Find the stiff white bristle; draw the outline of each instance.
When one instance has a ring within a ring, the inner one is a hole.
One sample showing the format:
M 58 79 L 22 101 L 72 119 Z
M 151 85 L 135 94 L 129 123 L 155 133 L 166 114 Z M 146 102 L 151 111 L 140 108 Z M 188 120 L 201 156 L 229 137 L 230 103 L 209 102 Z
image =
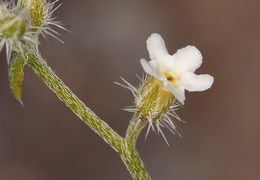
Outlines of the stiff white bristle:
M 131 91 L 131 92 L 135 98 L 137 97 L 138 89 L 131 84 L 123 78 L 121 77 L 120 77 L 124 84 L 116 82 L 113 83 L 115 84 Z
M 162 128 L 164 128 L 168 129 L 171 133 L 176 134 L 181 137 L 182 137 L 180 133 L 178 131 L 174 122 L 173 118 L 178 120 L 182 122 L 183 122 L 179 116 L 177 115 L 175 111 L 178 109 L 179 103 L 178 105 L 175 101 L 174 103 L 170 108 L 166 114 L 155 122 L 151 119 L 148 120 L 148 125 L 145 137 L 146 140 L 148 135 L 151 128 L 152 128 L 154 132 L 156 132 L 153 124 L 155 124 L 155 126 L 157 129 L 157 133 L 162 135 L 163 138 L 168 145 L 169 145 L 167 139 L 162 130 Z
M 44 38 L 46 38 L 45 34 L 50 36 L 62 43 L 65 43 L 57 36 L 61 36 L 60 35 L 57 31 L 53 30 L 52 26 L 53 27 L 56 27 L 66 31 L 71 32 L 64 27 L 63 28 L 63 23 L 60 21 L 55 20 L 57 19 L 56 17 L 52 17 L 54 13 L 62 4 L 63 3 L 58 4 L 55 8 L 55 4 L 60 0 L 57 0 L 51 3 L 48 3 L 44 8 L 45 16 L 44 14 L 43 23 L 43 27 L 40 27 L 42 32 L 41 31 L 41 36 L 42 34 Z

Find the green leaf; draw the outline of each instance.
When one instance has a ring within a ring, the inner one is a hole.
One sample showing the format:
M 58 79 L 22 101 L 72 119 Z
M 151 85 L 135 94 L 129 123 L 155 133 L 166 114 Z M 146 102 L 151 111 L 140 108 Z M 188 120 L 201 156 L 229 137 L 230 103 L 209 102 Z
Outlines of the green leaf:
M 17 100 L 22 104 L 21 98 L 22 94 L 22 85 L 24 78 L 24 67 L 26 63 L 24 59 L 20 54 L 13 59 L 9 65 L 9 79 L 10 87 L 12 91 L 12 92 Z

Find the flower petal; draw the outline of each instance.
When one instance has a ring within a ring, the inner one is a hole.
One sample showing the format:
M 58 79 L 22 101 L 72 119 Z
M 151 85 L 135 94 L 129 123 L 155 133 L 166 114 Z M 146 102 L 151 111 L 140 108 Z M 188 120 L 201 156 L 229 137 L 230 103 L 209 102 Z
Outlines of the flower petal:
M 194 46 L 191 46 L 189 45 L 185 47 L 177 50 L 177 51 L 173 56 L 173 66 L 174 70 L 178 72 L 180 74 L 184 73 L 188 71 L 195 72 L 196 69 L 199 68 L 202 62 L 202 55 L 200 51 Z
M 159 79 L 161 78 L 159 72 L 158 74 L 157 69 L 155 69 L 156 67 L 156 62 L 152 61 L 154 60 L 148 62 L 144 59 L 141 59 L 140 62 L 143 68 L 146 73 L 153 76 L 158 79 Z
M 154 60 L 158 60 L 158 61 L 163 57 L 161 56 L 169 55 L 163 39 L 160 34 L 156 33 L 154 33 L 147 39 L 146 44 L 147 42 L 147 48 L 151 59 Z
M 181 85 L 182 85 L 189 91 L 203 91 L 208 89 L 212 86 L 214 79 L 214 77 L 208 74 L 205 74 L 197 75 L 191 72 L 188 72 L 184 74 L 180 77 L 181 79 Z
M 168 85 L 170 84 L 166 82 L 168 81 L 164 81 L 164 88 L 170 91 L 181 104 L 184 104 L 185 98 L 185 91 L 184 87 L 180 86 L 181 87 L 176 88 L 170 85 Z

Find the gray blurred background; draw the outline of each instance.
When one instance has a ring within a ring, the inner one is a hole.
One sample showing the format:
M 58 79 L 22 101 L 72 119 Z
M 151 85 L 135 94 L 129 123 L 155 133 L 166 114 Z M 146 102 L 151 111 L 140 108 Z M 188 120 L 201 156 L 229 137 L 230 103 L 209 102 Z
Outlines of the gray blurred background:
M 42 54 L 48 63 L 63 80 L 86 104 L 121 135 L 125 133 L 131 114 L 119 109 L 132 104 L 133 98 L 130 92 L 113 84 L 114 81 L 120 81 L 120 75 L 136 86 L 139 82 L 135 74 L 140 75 L 144 73 L 139 62 L 140 58 L 148 58 L 145 41 L 151 33 L 158 32 L 163 36 L 170 53 L 174 53 L 178 49 L 189 44 L 197 46 L 201 51 L 204 57 L 204 63 L 197 73 L 208 73 L 216 77 L 212 88 L 202 93 L 187 93 L 185 106 L 177 112 L 186 123 L 177 122 L 177 126 L 183 137 L 178 137 L 164 130 L 170 145 L 166 144 L 161 136 L 150 133 L 145 143 L 143 133 L 140 137 L 136 146 L 153 180 L 260 180 L 260 174 L 260 140 L 259 96 L 260 88 L 259 81 L 260 69 L 260 21 L 260 0 L 199 0 L 195 1 L 179 0 L 98 0 L 64 0 L 62 6 L 55 14 L 61 20 L 65 20 L 66 26 L 72 33 L 59 30 L 66 44 L 62 44 L 53 39 L 42 40 L 41 47 Z M 29 67 L 25 68 L 25 79 L 23 87 L 23 108 L 14 98 L 10 91 L 7 78 L 7 67 L 5 54 L 1 52 L 0 67 L 0 180 L 130 180 L 131 178 L 120 158 L 108 145 L 82 122 L 61 102 L 56 97 L 34 73 Z

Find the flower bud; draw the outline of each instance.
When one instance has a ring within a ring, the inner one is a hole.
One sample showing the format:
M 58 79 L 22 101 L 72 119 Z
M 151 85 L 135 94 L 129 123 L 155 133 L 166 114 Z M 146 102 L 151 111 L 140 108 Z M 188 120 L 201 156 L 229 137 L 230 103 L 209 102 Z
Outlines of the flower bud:
M 11 56 L 12 51 L 19 49 L 19 51 L 22 51 L 22 43 L 28 41 L 33 42 L 32 37 L 31 39 L 32 34 L 31 33 L 28 29 L 29 24 L 24 13 L 20 11 L 17 11 L 17 9 L 9 4 L 2 3 L 1 5 L 0 3 L 0 51 L 2 50 L 5 45 L 7 57 L 8 64 L 9 63 Z
M 57 0 L 50 3 L 45 0 L 19 0 L 18 3 L 18 7 L 23 10 L 27 10 L 27 15 L 30 19 L 31 21 L 31 27 L 30 29 L 34 32 L 41 34 L 45 37 L 45 35 L 48 35 L 54 38 L 63 43 L 63 41 L 56 36 L 61 35 L 52 28 L 55 27 L 65 30 L 67 30 L 67 29 L 63 27 L 61 22 L 52 17 L 54 12 L 61 6 L 61 3 L 55 7 L 53 6 L 59 1 Z
M 29 11 L 29 15 L 31 19 L 32 26 L 38 27 L 42 27 L 45 26 L 45 18 L 48 12 L 46 11 L 46 7 L 47 5 L 46 0 L 20 0 L 19 3 L 18 3 L 21 8 L 27 8 Z
M 11 39 L 16 40 L 21 38 L 24 36 L 26 28 L 26 24 L 24 19 L 20 16 L 13 15 L 9 15 L 2 19 L 0 19 L 0 26 L 1 38 L 4 39 Z

